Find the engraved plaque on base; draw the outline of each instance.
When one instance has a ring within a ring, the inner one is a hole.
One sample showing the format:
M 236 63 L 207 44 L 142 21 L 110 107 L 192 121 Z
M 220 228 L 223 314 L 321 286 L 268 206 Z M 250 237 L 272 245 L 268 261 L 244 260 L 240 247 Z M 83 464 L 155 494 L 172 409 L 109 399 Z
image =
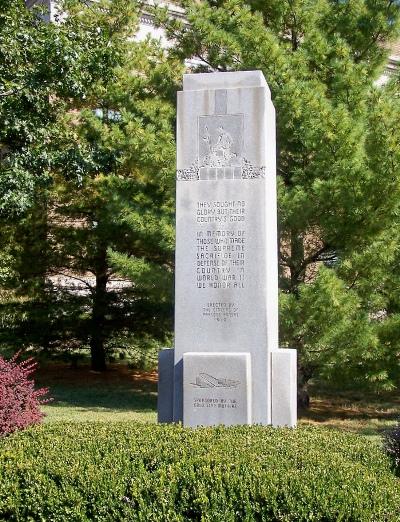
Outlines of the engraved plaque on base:
M 188 352 L 183 355 L 183 374 L 184 384 L 183 425 L 192 427 L 199 426 L 251 424 L 251 359 L 249 353 L 230 353 Z

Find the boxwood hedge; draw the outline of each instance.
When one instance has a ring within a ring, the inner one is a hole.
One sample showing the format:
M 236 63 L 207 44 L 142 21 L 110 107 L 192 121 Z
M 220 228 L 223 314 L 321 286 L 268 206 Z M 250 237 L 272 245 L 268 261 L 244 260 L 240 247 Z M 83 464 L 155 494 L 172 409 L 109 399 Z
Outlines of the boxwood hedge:
M 0 440 L 0 521 L 181 521 L 191 520 L 216 522 L 247 521 L 400 521 L 400 482 L 391 471 L 389 462 L 379 447 L 355 435 L 314 428 L 301 428 L 294 430 L 253 427 L 185 429 L 179 426 L 148 425 L 127 423 L 113 424 L 78 423 L 33 427 Z

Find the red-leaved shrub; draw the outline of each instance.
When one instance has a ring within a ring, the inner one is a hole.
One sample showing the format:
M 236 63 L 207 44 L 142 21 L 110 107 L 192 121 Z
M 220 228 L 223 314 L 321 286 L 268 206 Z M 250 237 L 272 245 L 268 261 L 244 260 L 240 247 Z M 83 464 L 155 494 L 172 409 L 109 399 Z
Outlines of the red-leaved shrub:
M 34 382 L 30 377 L 36 368 L 36 364 L 31 358 L 25 361 L 17 362 L 18 354 L 8 361 L 0 356 L 0 436 L 9 434 L 19 429 L 22 429 L 32 424 L 40 422 L 44 415 L 40 410 L 40 405 L 49 401 L 43 398 L 48 391 L 45 387 L 35 391 Z

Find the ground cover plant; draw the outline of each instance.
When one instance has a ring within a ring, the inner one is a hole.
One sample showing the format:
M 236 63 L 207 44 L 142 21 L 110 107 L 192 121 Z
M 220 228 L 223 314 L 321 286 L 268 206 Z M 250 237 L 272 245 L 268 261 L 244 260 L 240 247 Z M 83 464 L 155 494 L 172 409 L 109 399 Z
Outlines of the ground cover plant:
M 37 426 L 3 439 L 0 443 L 0 520 L 103 521 L 183 521 L 187 520 L 218 521 L 304 521 L 308 520 L 397 521 L 400 517 L 400 484 L 390 469 L 389 460 L 378 447 L 355 435 L 314 428 L 301 428 L 296 430 L 253 427 L 186 429 L 179 426 L 151 425 L 128 423 L 94 423 L 64 424 Z

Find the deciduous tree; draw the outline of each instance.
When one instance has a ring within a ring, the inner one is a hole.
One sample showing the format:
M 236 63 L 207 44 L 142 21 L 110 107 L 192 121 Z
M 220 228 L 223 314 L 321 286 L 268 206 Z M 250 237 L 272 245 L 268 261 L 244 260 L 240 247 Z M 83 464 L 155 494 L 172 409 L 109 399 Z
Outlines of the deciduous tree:
M 182 71 L 181 61 L 168 57 L 159 41 L 148 39 L 141 41 L 134 39 L 138 29 L 140 3 L 127 0 L 103 1 L 87 5 L 75 0 L 67 0 L 62 4 L 63 20 L 55 29 L 57 35 L 82 52 L 77 63 L 80 81 L 75 92 L 66 89 L 72 79 L 60 78 L 61 86 L 49 103 L 63 104 L 57 115 L 57 150 L 49 166 L 50 183 L 45 196 L 46 231 L 43 238 L 46 254 L 45 279 L 47 283 L 41 293 L 36 293 L 30 304 L 40 301 L 44 312 L 38 318 L 34 308 L 30 307 L 29 318 L 36 316 L 36 332 L 42 324 L 42 332 L 47 330 L 47 345 L 75 340 L 82 345 L 89 343 L 93 370 L 104 370 L 106 366 L 106 345 L 111 335 L 125 333 L 147 334 L 160 338 L 171 328 L 172 305 L 174 149 L 174 87 Z M 78 294 L 50 282 L 50 276 L 79 280 L 87 292 Z M 118 287 L 115 280 L 125 277 L 123 288 Z M 17 272 L 21 279 L 22 269 L 18 266 Z

